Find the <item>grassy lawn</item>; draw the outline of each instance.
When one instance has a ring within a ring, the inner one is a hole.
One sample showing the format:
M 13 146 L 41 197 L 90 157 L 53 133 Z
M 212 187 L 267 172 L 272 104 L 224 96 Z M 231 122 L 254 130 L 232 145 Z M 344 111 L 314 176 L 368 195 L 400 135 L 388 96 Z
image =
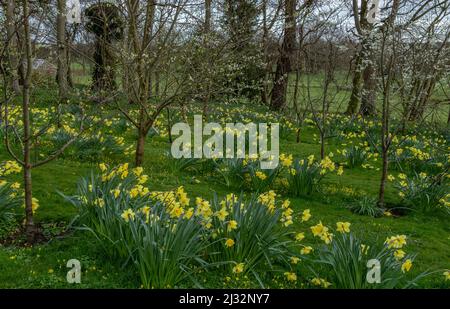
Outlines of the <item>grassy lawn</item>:
M 30 247 L 19 247 L 12 245 L 0 246 L 0 288 L 40 288 L 73 287 L 66 283 L 66 262 L 73 258 L 80 260 L 83 266 L 82 284 L 75 286 L 81 288 L 140 288 L 140 283 L 135 274 L 104 254 L 93 236 L 87 231 L 72 229 L 61 233 L 77 214 L 77 210 L 59 194 L 74 195 L 80 178 L 89 175 L 92 170 L 98 170 L 97 163 L 82 162 L 69 158 L 63 158 L 54 161 L 46 166 L 33 170 L 33 184 L 34 196 L 41 202 L 36 217 L 50 241 Z M 331 175 L 325 178 L 321 191 L 304 198 L 289 198 L 296 217 L 305 209 L 311 209 L 312 219 L 306 224 L 294 219 L 294 230 L 309 232 L 309 226 L 320 222 L 332 226 L 338 221 L 351 221 L 353 231 L 369 242 L 374 241 L 383 242 L 389 236 L 403 234 L 408 236 L 407 252 L 417 252 L 417 257 L 411 272 L 417 274 L 426 271 L 440 270 L 435 274 L 427 277 L 421 282 L 420 287 L 450 287 L 443 279 L 441 270 L 450 267 L 450 227 L 447 216 L 439 213 L 425 214 L 415 211 L 403 216 L 374 218 L 352 214 L 347 208 L 348 200 L 342 192 L 342 188 L 351 188 L 363 195 L 376 196 L 378 191 L 380 172 L 376 170 L 381 165 L 377 162 L 372 169 L 357 168 L 346 169 L 342 176 Z M 170 190 L 183 185 L 190 198 L 198 196 L 211 199 L 215 194 L 223 196 L 231 192 L 240 193 L 236 188 L 227 188 L 221 184 L 211 175 L 188 171 L 178 172 L 172 167 L 173 161 L 167 160 L 165 153 L 171 149 L 167 137 L 154 137 L 146 142 L 144 170 L 149 176 L 148 187 L 152 190 Z M 319 155 L 319 145 L 314 136 L 317 132 L 314 128 L 308 127 L 302 131 L 301 143 L 296 143 L 294 134 L 281 141 L 280 152 L 292 154 L 296 157 L 305 157 L 311 154 Z M 199 273 L 203 287 L 259 287 L 255 282 L 227 282 L 224 276 L 214 271 Z M 388 203 L 395 205 L 399 203 L 397 191 L 388 183 L 387 194 Z M 341 142 L 330 140 L 325 151 L 335 153 L 341 146 Z M 118 157 L 117 162 L 133 162 L 133 155 L 123 155 Z M 0 148 L 0 162 L 9 159 L 3 144 Z M 285 287 L 272 277 L 267 285 L 274 287 Z M 131 145 L 134 141 L 133 134 L 126 134 L 126 143 Z M 2 235 L 6 234 L 11 230 L 11 226 L 2 226 Z M 301 287 L 306 278 L 300 278 L 297 287 Z M 307 243 L 316 244 L 312 237 L 307 237 Z M 11 180 L 20 181 L 20 175 L 15 175 Z M 191 287 L 191 282 L 183 282 L 182 286 Z

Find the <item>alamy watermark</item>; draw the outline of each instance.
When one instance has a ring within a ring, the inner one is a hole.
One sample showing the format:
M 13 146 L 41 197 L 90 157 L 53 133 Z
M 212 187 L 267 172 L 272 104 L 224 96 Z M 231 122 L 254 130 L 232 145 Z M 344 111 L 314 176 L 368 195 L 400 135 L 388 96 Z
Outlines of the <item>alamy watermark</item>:
M 379 4 L 380 0 L 369 0 L 367 5 L 368 7 L 367 15 L 366 18 L 368 23 L 373 24 L 375 23 L 378 16 L 379 10 Z
M 81 264 L 79 260 L 75 259 L 71 259 L 67 262 L 66 267 L 71 268 L 67 273 L 66 278 L 67 282 L 71 284 L 76 283 L 78 284 L 81 283 Z
M 66 4 L 66 11 L 67 9 L 66 18 L 67 23 L 72 24 L 80 24 L 81 22 L 81 5 L 79 0 L 68 0 Z

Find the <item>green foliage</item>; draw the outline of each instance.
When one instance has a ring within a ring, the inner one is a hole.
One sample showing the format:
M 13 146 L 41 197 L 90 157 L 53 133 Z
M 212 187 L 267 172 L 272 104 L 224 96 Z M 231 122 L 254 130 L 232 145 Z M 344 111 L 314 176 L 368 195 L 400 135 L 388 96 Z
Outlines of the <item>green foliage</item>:
M 0 184 L 0 221 L 9 221 L 14 214 L 14 210 L 19 207 L 22 201 L 21 198 L 19 198 L 17 190 L 11 187 L 11 184 L 5 183 Z
M 361 196 L 350 204 L 348 207 L 353 213 L 360 215 L 368 216 L 376 218 L 376 217 L 380 217 L 384 214 L 384 209 L 380 208 L 377 203 L 377 199 L 369 196 Z
M 394 253 L 395 249 L 391 249 L 386 245 L 382 245 L 375 243 L 365 244 L 353 234 L 339 233 L 333 240 L 330 245 L 325 245 L 319 250 L 318 259 L 314 262 L 325 267 L 332 274 L 331 282 L 335 288 L 350 289 L 391 288 L 405 288 L 413 286 L 417 281 L 425 276 L 425 272 L 412 279 L 408 279 L 407 273 L 402 271 L 403 262 L 409 259 L 412 263 L 414 259 L 412 255 L 407 255 L 400 260 L 394 257 Z M 379 260 L 380 268 L 380 283 L 369 283 L 366 279 L 368 271 L 368 261 L 373 259 Z
M 270 188 L 281 171 L 281 166 L 279 165 L 273 169 L 263 170 L 260 168 L 261 162 L 257 160 L 250 160 L 247 164 L 246 168 L 248 184 L 250 190 L 257 193 L 266 191 Z
M 346 149 L 342 151 L 346 162 L 348 167 L 350 168 L 359 167 L 364 164 L 367 160 L 367 153 L 362 147 L 353 145 L 348 149 Z
M 85 10 L 84 14 L 87 20 L 86 29 L 97 36 L 102 38 L 108 42 L 121 39 L 123 36 L 123 32 L 124 22 L 121 16 L 119 8 L 113 4 L 108 2 L 101 2 L 92 5 Z
M 419 210 L 425 212 L 429 212 L 438 210 L 442 210 L 450 214 L 450 209 L 448 201 L 448 191 L 449 185 L 447 180 L 442 175 L 435 177 L 428 176 L 424 173 L 419 174 L 415 173 L 413 177 L 406 177 L 406 175 L 395 184 L 395 186 L 398 190 L 404 204 L 411 209 Z
M 203 160 L 202 159 L 194 158 L 184 158 L 184 157 L 176 159 L 172 156 L 170 152 L 166 152 L 165 156 L 170 162 L 170 166 L 173 172 L 177 172 L 190 171 L 198 172 L 201 164 Z
M 122 229 L 123 238 L 129 240 L 126 244 L 131 258 L 140 276 L 142 284 L 144 288 L 172 288 L 177 286 L 180 282 L 189 277 L 197 270 L 194 266 L 199 266 L 206 267 L 207 263 L 203 260 L 202 255 L 207 245 L 205 238 L 202 233 L 203 229 L 198 218 L 190 219 L 181 217 L 176 220 L 171 219 L 162 203 L 157 203 L 151 207 L 151 214 L 147 220 L 144 216 L 138 216 L 136 220 L 130 220 L 129 224 L 131 232 L 130 235 L 128 230 Z
M 291 195 L 296 196 L 309 195 L 318 189 L 319 184 L 323 177 L 320 166 L 311 160 L 303 160 L 296 159 L 292 167 L 289 171 L 288 178 L 288 190 Z
M 140 175 L 141 171 L 136 169 L 129 173 L 127 165 L 122 165 L 106 171 L 101 175 L 92 175 L 88 178 L 83 178 L 79 185 L 77 196 L 68 199 L 80 210 L 79 221 L 88 230 L 92 232 L 109 255 L 117 258 L 124 263 L 132 262 L 140 276 L 142 284 L 145 288 L 161 288 L 174 287 L 181 281 L 192 274 L 192 266 L 196 263 L 204 264 L 201 259 L 205 244 L 202 234 L 203 229 L 198 217 L 176 216 L 167 210 L 173 205 L 170 199 L 170 195 L 163 196 L 151 195 L 148 190 L 139 184 L 145 175 Z
M 244 159 L 240 158 L 230 158 L 228 159 L 224 159 L 214 160 L 215 164 L 215 168 L 214 170 L 219 179 L 219 182 L 227 187 L 237 186 L 241 186 L 244 180 L 245 174 L 247 172 L 247 168 Z
M 216 196 L 212 202 L 212 208 L 217 215 L 213 217 L 212 222 L 213 231 L 211 245 L 208 249 L 209 253 L 209 260 L 217 264 L 224 264 L 226 269 L 233 269 L 238 263 L 244 263 L 243 273 L 253 274 L 259 282 L 259 277 L 268 270 L 273 270 L 276 265 L 281 263 L 286 265 L 288 261 L 289 249 L 292 243 L 288 238 L 288 230 L 282 225 L 280 221 L 283 217 L 283 209 L 275 206 L 275 200 L 271 201 L 263 198 L 254 196 L 248 201 L 244 201 L 242 197 L 238 197 L 233 194 L 229 194 L 226 199 L 219 201 Z M 228 246 L 226 241 L 232 239 L 234 245 Z M 221 217 L 220 214 L 227 214 L 226 217 Z M 266 196 L 272 194 L 266 192 Z
M 227 59 L 221 71 L 223 82 L 223 89 L 226 89 L 226 93 L 232 97 L 245 97 L 255 99 L 260 97 L 261 85 L 264 74 L 264 66 L 261 49 L 257 48 L 258 44 L 256 35 L 257 33 L 256 26 L 258 22 L 258 9 L 254 0 L 239 0 L 237 1 L 228 1 L 225 3 L 224 14 L 222 21 L 222 25 L 229 39 L 229 43 L 231 46 L 231 53 L 227 55 Z
M 96 135 L 88 135 L 78 138 L 62 155 L 62 157 L 69 158 L 80 161 L 98 162 L 101 161 L 113 161 L 116 159 L 127 150 L 123 143 L 122 139 L 114 137 L 110 135 L 94 134 Z M 59 130 L 49 138 L 51 139 L 56 149 L 58 149 L 68 142 L 73 136 L 68 132 L 64 130 Z

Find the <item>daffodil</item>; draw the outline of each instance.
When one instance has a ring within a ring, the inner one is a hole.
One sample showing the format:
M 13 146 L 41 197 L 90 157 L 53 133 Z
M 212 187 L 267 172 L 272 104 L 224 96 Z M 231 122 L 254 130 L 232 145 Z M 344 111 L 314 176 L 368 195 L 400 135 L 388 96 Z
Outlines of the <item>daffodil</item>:
M 302 214 L 302 222 L 304 222 L 308 221 L 311 217 L 310 211 L 311 210 L 307 209 L 303 211 Z
M 398 249 L 402 248 L 406 243 L 407 237 L 404 235 L 396 235 L 398 236 L 393 236 L 389 238 L 386 239 L 385 244 L 387 244 L 389 249 L 393 248 Z
M 111 192 L 116 200 L 120 194 L 121 190 L 117 188 L 113 190 L 111 190 Z
M 238 263 L 237 265 L 233 267 L 232 272 L 236 274 L 242 273 L 244 270 L 244 263 Z
M 135 216 L 135 215 L 134 211 L 130 208 L 126 209 L 128 210 L 123 211 L 123 214 L 122 212 L 121 217 L 126 221 L 124 222 L 129 222 L 130 220 L 134 220 Z
M 135 176 L 139 177 L 143 172 L 143 168 L 141 167 L 137 167 L 133 169 L 133 174 L 134 172 Z
M 292 154 L 288 155 L 288 156 L 284 154 L 281 154 L 280 157 L 279 156 L 282 166 L 286 167 L 290 167 L 291 166 L 293 162 L 293 158 Z
M 446 282 L 448 280 L 450 280 L 450 271 L 448 270 L 443 273 L 443 274 L 445 278 Z
M 398 260 L 400 260 L 404 258 L 406 253 L 403 250 L 399 249 L 394 252 L 394 257 Z
M 230 214 L 229 213 L 226 209 L 227 208 L 221 208 L 217 213 L 216 211 L 215 216 L 221 221 L 225 221 L 226 217 Z
M 96 198 L 98 199 L 94 200 L 94 205 L 100 207 L 100 208 L 104 207 L 105 203 L 105 201 L 101 198 Z
M 336 223 L 337 229 L 335 229 L 339 232 L 344 233 L 349 233 L 350 231 L 350 227 L 351 223 L 349 222 L 338 222 Z
M 295 256 L 293 256 L 290 258 L 290 262 L 293 264 L 299 264 L 297 263 L 301 261 L 301 259 Z
M 361 244 L 360 247 L 361 253 L 365 255 L 367 255 L 368 251 L 370 247 L 370 246 L 363 244 Z
M 237 221 L 233 220 L 232 220 L 228 222 L 227 227 L 227 231 L 229 232 L 235 229 L 237 229 L 238 224 Z
M 104 163 L 100 163 L 99 166 L 99 167 L 102 172 L 105 172 L 107 169 L 106 165 Z
M 225 241 L 225 246 L 229 248 L 233 246 L 234 246 L 235 242 L 233 239 L 229 238 Z
M 306 255 L 310 254 L 313 250 L 314 249 L 310 246 L 306 246 L 302 248 L 300 252 L 302 255 Z
M 184 218 L 189 219 L 191 218 L 194 213 L 194 208 L 190 207 L 192 208 L 190 208 L 185 212 L 184 217 Z
M 298 233 L 295 235 L 295 240 L 297 241 L 301 241 L 305 238 L 305 234 L 302 232 Z
M 401 269 L 402 273 L 409 272 L 412 266 L 412 261 L 409 259 L 408 259 L 402 264 Z
M 328 231 L 328 228 L 322 224 L 321 220 L 317 225 L 313 226 L 310 228 L 314 236 L 320 236 Z
M 287 280 L 293 282 L 295 282 L 297 279 L 297 275 L 295 273 L 291 272 L 285 272 L 284 274 Z
M 316 278 L 318 277 L 311 279 L 311 283 L 316 286 L 320 286 L 324 288 L 329 288 L 327 287 L 331 286 L 331 283 L 324 279 L 320 278 Z
M 261 180 L 265 180 L 267 177 L 267 175 L 265 173 L 258 171 L 255 173 L 255 176 Z
M 282 204 L 282 206 L 280 206 L 284 209 L 286 209 L 290 206 L 290 202 L 287 198 Z

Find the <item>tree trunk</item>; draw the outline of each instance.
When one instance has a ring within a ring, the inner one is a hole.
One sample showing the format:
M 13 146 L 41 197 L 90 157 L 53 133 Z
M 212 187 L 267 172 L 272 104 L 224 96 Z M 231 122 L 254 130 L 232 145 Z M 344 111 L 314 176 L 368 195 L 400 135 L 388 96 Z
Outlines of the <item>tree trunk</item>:
M 363 86 L 360 111 L 361 115 L 366 116 L 371 116 L 375 115 L 376 111 L 375 101 L 376 97 L 376 87 L 377 83 L 376 78 L 376 71 L 373 56 L 373 51 L 370 47 L 362 53 L 368 53 L 369 57 L 366 66 L 363 71 Z
M 32 179 L 31 172 L 30 143 L 31 143 L 30 139 L 31 133 L 29 108 L 32 65 L 31 56 L 32 58 L 31 47 L 31 42 L 29 24 L 28 17 L 29 19 L 29 5 L 27 0 L 23 0 L 23 15 L 24 35 L 25 45 L 26 67 L 23 78 L 23 87 L 22 110 L 24 134 L 23 144 L 24 150 L 23 154 L 24 170 L 25 209 L 26 219 L 26 234 L 28 243 L 33 243 L 35 239 L 35 229 L 33 217 L 32 200 Z
M 20 94 L 20 88 L 18 76 L 17 72 L 18 70 L 18 65 L 17 52 L 18 54 L 16 35 L 15 18 L 14 20 L 15 12 L 15 0 L 8 0 L 6 4 L 6 10 L 5 14 L 6 20 L 6 26 L 8 50 L 9 62 L 11 78 L 11 86 L 13 90 L 16 95 Z
M 69 88 L 73 88 L 74 87 L 72 75 L 71 62 L 71 55 L 72 37 L 68 34 L 66 34 L 66 53 L 67 73 L 67 83 Z
M 385 206 L 385 186 L 387 178 L 388 168 L 389 161 L 388 160 L 388 153 L 387 149 L 383 149 L 382 156 L 382 173 L 381 178 L 379 191 L 378 204 L 381 208 Z
M 269 63 L 268 50 L 268 46 L 267 42 L 268 38 L 267 12 L 267 0 L 262 0 L 263 26 L 262 43 L 264 62 L 265 67 L 264 70 L 264 77 L 262 85 L 261 94 L 261 100 L 263 104 L 267 106 L 269 101 L 269 88 L 268 90 L 269 84 L 269 77 L 272 69 Z
M 347 115 L 354 115 L 358 110 L 360 104 L 361 98 L 362 75 L 361 70 L 361 56 L 358 54 L 356 57 L 355 64 L 354 73 L 352 81 L 352 91 L 349 103 L 346 112 Z
M 322 160 L 324 159 L 325 155 L 325 137 L 323 132 L 321 132 L 320 137 L 320 156 Z M 322 129 L 323 131 L 323 128 Z
M 66 29 L 65 25 L 66 21 L 66 0 L 57 0 L 58 13 L 57 18 L 57 75 L 57 80 L 60 100 L 67 98 L 68 87 L 67 78 L 68 69 L 67 64 L 66 36 Z
M 137 144 L 136 148 L 135 161 L 135 166 L 142 166 L 144 157 L 145 144 L 146 134 L 145 130 L 141 129 L 139 129 Z
M 287 93 L 289 72 L 291 71 L 291 59 L 294 51 L 296 36 L 295 10 L 296 4 L 296 0 L 285 0 L 285 11 L 284 34 L 282 46 L 280 52 L 273 84 L 271 103 L 271 110 L 280 110 L 285 106 Z
M 212 0 L 205 0 L 205 19 L 204 30 L 207 35 L 210 31 L 211 27 L 211 4 Z

